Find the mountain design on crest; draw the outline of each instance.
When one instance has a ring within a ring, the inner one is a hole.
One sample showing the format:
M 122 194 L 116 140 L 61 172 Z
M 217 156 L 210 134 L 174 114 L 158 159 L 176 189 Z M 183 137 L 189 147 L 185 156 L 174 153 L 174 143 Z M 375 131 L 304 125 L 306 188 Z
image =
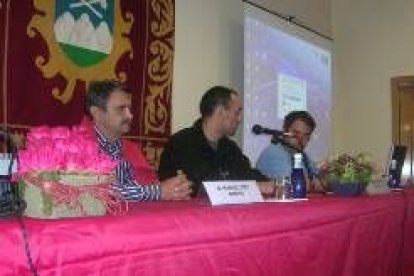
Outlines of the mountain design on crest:
M 71 45 L 107 54 L 111 53 L 113 42 L 112 36 L 106 21 L 101 21 L 96 29 L 91 22 L 88 14 L 84 13 L 76 21 L 70 12 L 65 12 L 55 21 L 54 30 L 57 41 L 64 44 Z

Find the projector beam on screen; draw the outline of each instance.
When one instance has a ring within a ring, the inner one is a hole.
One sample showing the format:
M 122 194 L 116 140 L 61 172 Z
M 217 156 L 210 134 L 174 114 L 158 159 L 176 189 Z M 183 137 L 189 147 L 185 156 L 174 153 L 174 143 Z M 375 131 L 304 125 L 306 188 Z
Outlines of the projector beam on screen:
M 250 131 L 255 123 L 271 129 L 282 129 L 284 116 L 292 110 L 306 110 L 314 117 L 317 125 L 307 151 L 312 158 L 318 160 L 326 158 L 329 154 L 331 123 L 332 74 L 331 61 L 331 41 L 301 28 L 251 5 L 245 3 L 244 38 L 244 116 L 243 147 L 244 151 L 254 164 L 262 150 L 271 142 L 269 137 L 256 136 Z

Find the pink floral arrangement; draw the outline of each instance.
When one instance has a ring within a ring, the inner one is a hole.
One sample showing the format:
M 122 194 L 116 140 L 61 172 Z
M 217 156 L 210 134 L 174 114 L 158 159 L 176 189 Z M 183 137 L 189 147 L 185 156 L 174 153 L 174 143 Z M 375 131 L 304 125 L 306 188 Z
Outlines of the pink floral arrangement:
M 26 145 L 25 149 L 19 151 L 19 169 L 18 174 L 23 175 L 27 173 L 62 172 L 66 173 L 87 174 L 113 174 L 116 162 L 110 159 L 110 157 L 101 152 L 95 138 L 88 129 L 80 126 L 76 126 L 71 128 L 65 127 L 36 127 L 31 129 L 27 136 Z

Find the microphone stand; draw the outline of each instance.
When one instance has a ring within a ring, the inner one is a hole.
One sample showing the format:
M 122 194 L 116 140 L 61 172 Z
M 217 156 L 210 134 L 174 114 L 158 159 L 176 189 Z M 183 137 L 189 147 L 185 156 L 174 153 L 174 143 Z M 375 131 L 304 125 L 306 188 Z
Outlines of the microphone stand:
M 303 150 L 298 148 L 293 145 L 289 143 L 284 140 L 283 136 L 277 135 L 273 135 L 271 141 L 271 143 L 275 145 L 280 144 L 281 144 L 292 150 L 296 153 L 300 153 L 304 154 Z
M 303 165 L 305 166 L 306 170 L 308 173 L 309 180 L 311 180 L 312 182 L 313 177 L 317 177 L 311 170 L 309 164 L 309 159 L 307 154 L 301 149 L 289 143 L 284 140 L 283 136 L 277 135 L 273 135 L 272 139 L 270 142 L 275 145 L 280 144 L 292 150 L 293 150 L 294 153 L 301 153 L 303 157 Z

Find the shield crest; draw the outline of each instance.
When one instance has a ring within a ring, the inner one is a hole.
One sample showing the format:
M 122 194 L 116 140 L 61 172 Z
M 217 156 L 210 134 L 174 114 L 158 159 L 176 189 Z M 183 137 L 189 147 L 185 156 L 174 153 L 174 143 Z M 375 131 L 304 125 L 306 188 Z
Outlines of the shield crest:
M 111 53 L 113 46 L 114 7 L 114 0 L 55 0 L 54 35 L 60 47 L 66 55 L 72 62 L 81 67 L 87 67 L 92 66 L 100 62 L 104 59 Z

